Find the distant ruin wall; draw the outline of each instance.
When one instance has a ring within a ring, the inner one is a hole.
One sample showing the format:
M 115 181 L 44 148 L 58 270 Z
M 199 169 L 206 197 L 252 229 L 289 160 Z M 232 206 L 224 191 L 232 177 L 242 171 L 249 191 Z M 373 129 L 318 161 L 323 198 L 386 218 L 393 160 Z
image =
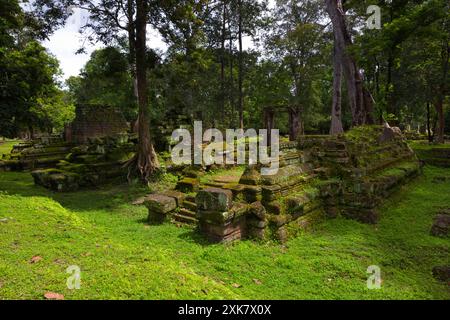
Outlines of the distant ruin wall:
M 66 127 L 65 134 L 66 141 L 79 144 L 86 143 L 89 138 L 103 137 L 117 134 L 127 132 L 128 126 L 123 114 L 118 110 L 112 107 L 91 105 L 78 105 L 76 108 L 76 118 L 70 125 Z

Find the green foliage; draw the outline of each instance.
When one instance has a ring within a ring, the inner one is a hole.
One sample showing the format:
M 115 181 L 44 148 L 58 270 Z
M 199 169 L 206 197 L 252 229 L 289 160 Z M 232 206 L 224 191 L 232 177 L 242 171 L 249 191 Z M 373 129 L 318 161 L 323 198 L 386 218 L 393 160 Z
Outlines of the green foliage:
M 0 48 L 2 83 L 1 93 L 2 97 L 0 109 L 0 134 L 7 136 L 16 136 L 18 131 L 32 127 L 48 130 L 56 127 L 61 128 L 63 124 L 71 119 L 73 115 L 73 107 L 64 102 L 62 91 L 58 89 L 56 79 L 60 72 L 58 61 L 46 51 L 44 47 L 37 42 L 31 40 L 21 48 Z M 53 114 L 56 110 L 60 114 Z
M 137 114 L 136 101 L 133 91 L 133 82 L 130 74 L 126 55 L 117 48 L 113 47 L 108 47 L 94 51 L 91 55 L 90 59 L 86 64 L 81 72 L 80 76 L 75 77 L 73 76 L 66 80 L 66 84 L 69 89 L 69 95 L 72 101 L 76 104 L 91 104 L 111 106 L 121 109 L 126 117 L 130 120 L 134 120 Z
M 447 58 L 442 54 L 448 49 L 449 19 L 448 1 L 442 0 L 430 1 L 400 1 L 389 4 L 383 1 L 366 1 L 362 4 L 354 4 L 360 12 L 366 8 L 368 3 L 380 5 L 383 25 L 381 30 L 368 30 L 363 32 L 358 36 L 356 44 L 352 51 L 364 69 L 366 78 L 366 84 L 372 92 L 377 103 L 378 116 L 383 113 L 395 115 L 394 123 L 404 126 L 408 124 L 413 126 L 424 125 L 426 121 L 426 104 L 436 102 L 442 95 L 442 84 L 448 82 L 444 63 Z

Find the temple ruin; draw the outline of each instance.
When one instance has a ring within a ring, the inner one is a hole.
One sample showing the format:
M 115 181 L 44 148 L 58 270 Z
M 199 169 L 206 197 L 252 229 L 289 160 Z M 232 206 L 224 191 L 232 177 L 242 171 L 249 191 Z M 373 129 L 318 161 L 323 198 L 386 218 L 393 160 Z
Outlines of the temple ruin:
M 238 181 L 218 181 L 214 183 L 202 183 L 196 169 L 186 170 L 184 176 L 179 182 L 175 190 L 150 195 L 142 202 L 149 210 L 149 223 L 161 223 L 165 221 L 171 221 L 193 225 L 212 242 L 224 242 L 247 238 L 286 240 L 317 221 L 340 215 L 366 223 L 376 223 L 379 218 L 377 206 L 399 186 L 420 173 L 421 167 L 416 155 L 409 147 L 401 134 L 392 129 L 392 134 L 386 135 L 383 128 L 378 126 L 356 128 L 340 136 L 302 136 L 296 140 L 280 144 L 280 168 L 277 174 L 270 176 L 262 176 L 256 166 L 248 166 Z

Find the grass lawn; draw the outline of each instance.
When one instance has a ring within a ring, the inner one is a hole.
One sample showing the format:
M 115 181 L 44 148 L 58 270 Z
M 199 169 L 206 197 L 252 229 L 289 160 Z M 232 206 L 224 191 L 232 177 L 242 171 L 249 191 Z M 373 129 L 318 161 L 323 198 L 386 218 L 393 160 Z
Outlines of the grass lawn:
M 142 188 L 119 185 L 106 186 L 100 189 L 64 194 L 59 194 L 34 186 L 30 173 L 0 173 L 0 299 L 42 299 L 47 291 L 61 293 L 68 299 L 235 299 L 450 299 L 450 291 L 447 285 L 436 281 L 430 272 L 433 266 L 449 263 L 450 240 L 431 237 L 429 233 L 433 218 L 439 208 L 450 205 L 450 181 L 435 184 L 432 177 L 450 176 L 450 170 L 426 167 L 424 176 L 404 187 L 381 208 L 382 218 L 378 225 L 372 226 L 340 218 L 319 224 L 312 232 L 301 235 L 285 244 L 244 241 L 228 245 L 212 245 L 207 243 L 190 228 L 179 228 L 174 225 L 148 226 L 145 222 L 147 214 L 145 208 L 131 205 L 132 200 L 145 193 Z M 371 265 L 380 265 L 383 281 L 381 290 L 370 290 L 366 288 L 367 268 Z M 69 290 L 66 285 L 66 267 L 77 264 L 81 269 L 81 289 Z M 40 256 L 42 260 L 30 264 L 33 256 Z
M 450 149 L 450 143 L 443 143 L 439 144 L 435 143 L 429 143 L 428 141 L 424 140 L 417 140 L 415 141 L 409 141 L 408 143 L 412 149 L 417 150 L 422 150 L 441 149 Z
M 15 140 L 8 140 L 4 141 L 0 141 L 0 158 L 1 160 L 1 155 L 10 153 L 11 149 L 12 149 L 13 145 L 17 144 L 21 141 Z

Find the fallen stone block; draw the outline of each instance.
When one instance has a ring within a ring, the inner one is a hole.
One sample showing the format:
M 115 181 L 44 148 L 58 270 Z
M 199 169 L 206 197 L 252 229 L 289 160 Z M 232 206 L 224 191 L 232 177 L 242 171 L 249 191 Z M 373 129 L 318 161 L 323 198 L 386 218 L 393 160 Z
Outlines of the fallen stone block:
M 177 206 L 181 206 L 183 204 L 186 195 L 184 193 L 173 190 L 169 190 L 167 191 L 161 193 L 161 194 L 175 199 L 176 201 Z
M 160 214 L 166 214 L 176 209 L 177 207 L 177 203 L 175 199 L 175 198 L 170 197 L 160 194 L 152 194 L 148 196 L 147 196 L 143 204 L 148 208 L 149 212 L 152 212 Z
M 432 226 L 430 231 L 431 235 L 439 237 L 445 237 L 449 235 L 450 223 L 450 215 L 444 214 L 438 214 L 435 218 Z
M 437 266 L 433 268 L 432 272 L 434 277 L 440 281 L 450 283 L 450 265 L 445 265 L 447 266 Z

